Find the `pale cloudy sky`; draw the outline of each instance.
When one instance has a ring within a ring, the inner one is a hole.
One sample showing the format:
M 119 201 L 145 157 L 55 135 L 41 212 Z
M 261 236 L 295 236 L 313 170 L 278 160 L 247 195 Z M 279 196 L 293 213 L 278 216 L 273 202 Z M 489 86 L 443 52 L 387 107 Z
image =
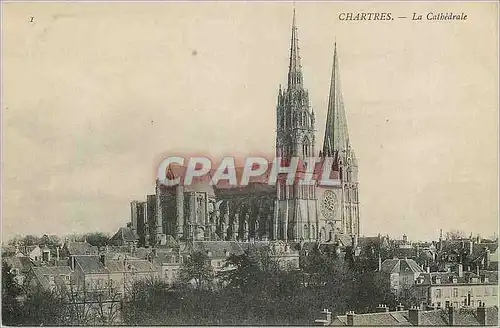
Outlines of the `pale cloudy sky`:
M 57 234 L 91 231 L 113 232 L 129 220 L 129 201 L 153 192 L 156 165 L 162 156 L 180 151 L 211 155 L 273 153 L 277 86 L 286 82 L 292 3 L 8 3 L 3 5 L 2 29 L 3 101 L 3 209 L 2 232 L 4 239 L 18 233 Z M 317 150 L 322 143 L 334 39 L 338 46 L 342 85 L 352 143 L 359 160 L 362 235 L 372 235 L 380 232 L 398 236 L 404 233 L 415 239 L 437 238 L 439 229 L 458 229 L 490 236 L 498 229 L 497 157 L 498 129 L 497 3 L 296 3 L 304 78 L 317 118 Z M 392 12 L 392 16 L 412 16 L 412 12 L 466 12 L 468 20 L 460 22 L 412 22 L 409 18 L 385 22 L 339 22 L 339 12 L 370 12 Z

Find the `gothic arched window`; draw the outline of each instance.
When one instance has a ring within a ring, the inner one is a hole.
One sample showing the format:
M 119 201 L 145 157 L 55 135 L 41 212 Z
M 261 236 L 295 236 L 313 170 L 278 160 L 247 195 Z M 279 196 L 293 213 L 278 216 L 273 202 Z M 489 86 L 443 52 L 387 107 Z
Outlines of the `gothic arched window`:
M 303 154 L 304 158 L 305 158 L 309 157 L 310 153 L 310 143 L 308 138 L 306 136 L 303 141 Z

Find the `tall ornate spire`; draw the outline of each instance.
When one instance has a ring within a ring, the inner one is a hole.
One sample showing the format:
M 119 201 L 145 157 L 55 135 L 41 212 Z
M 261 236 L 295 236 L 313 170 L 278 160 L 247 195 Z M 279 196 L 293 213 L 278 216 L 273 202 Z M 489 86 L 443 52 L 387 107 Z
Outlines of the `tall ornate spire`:
M 349 148 L 349 138 L 347 126 L 347 121 L 345 111 L 340 85 L 339 69 L 337 51 L 335 42 L 332 72 L 328 108 L 323 150 L 324 156 L 336 156 Z
M 297 32 L 296 20 L 295 7 L 293 11 L 292 31 L 291 36 L 290 59 L 288 77 L 288 88 L 298 85 L 302 85 L 302 75 L 299 50 Z

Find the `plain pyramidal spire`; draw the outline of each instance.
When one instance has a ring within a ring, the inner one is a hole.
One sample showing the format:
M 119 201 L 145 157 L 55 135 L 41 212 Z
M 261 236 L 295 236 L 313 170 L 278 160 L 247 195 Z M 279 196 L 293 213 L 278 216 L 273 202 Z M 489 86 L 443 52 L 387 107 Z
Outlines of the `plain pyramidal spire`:
M 349 140 L 346 115 L 343 101 L 340 86 L 339 68 L 336 41 L 334 44 L 334 49 L 332 71 L 327 116 L 323 149 L 324 156 L 334 156 L 349 148 Z

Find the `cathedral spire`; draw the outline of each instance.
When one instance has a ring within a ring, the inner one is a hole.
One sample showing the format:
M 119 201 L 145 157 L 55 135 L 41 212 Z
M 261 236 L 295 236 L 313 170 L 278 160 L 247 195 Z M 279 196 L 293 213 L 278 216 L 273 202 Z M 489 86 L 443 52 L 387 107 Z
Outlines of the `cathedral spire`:
M 300 60 L 297 31 L 296 20 L 295 7 L 293 11 L 293 16 L 291 36 L 290 59 L 288 77 L 288 88 L 298 85 L 302 85 L 302 74 Z
M 327 116 L 323 149 L 323 156 L 335 156 L 342 155 L 342 151 L 348 150 L 349 146 L 349 137 L 347 127 L 347 123 L 344 105 L 340 88 L 340 83 L 338 59 L 336 46 L 336 42 L 335 42 L 330 90 Z

